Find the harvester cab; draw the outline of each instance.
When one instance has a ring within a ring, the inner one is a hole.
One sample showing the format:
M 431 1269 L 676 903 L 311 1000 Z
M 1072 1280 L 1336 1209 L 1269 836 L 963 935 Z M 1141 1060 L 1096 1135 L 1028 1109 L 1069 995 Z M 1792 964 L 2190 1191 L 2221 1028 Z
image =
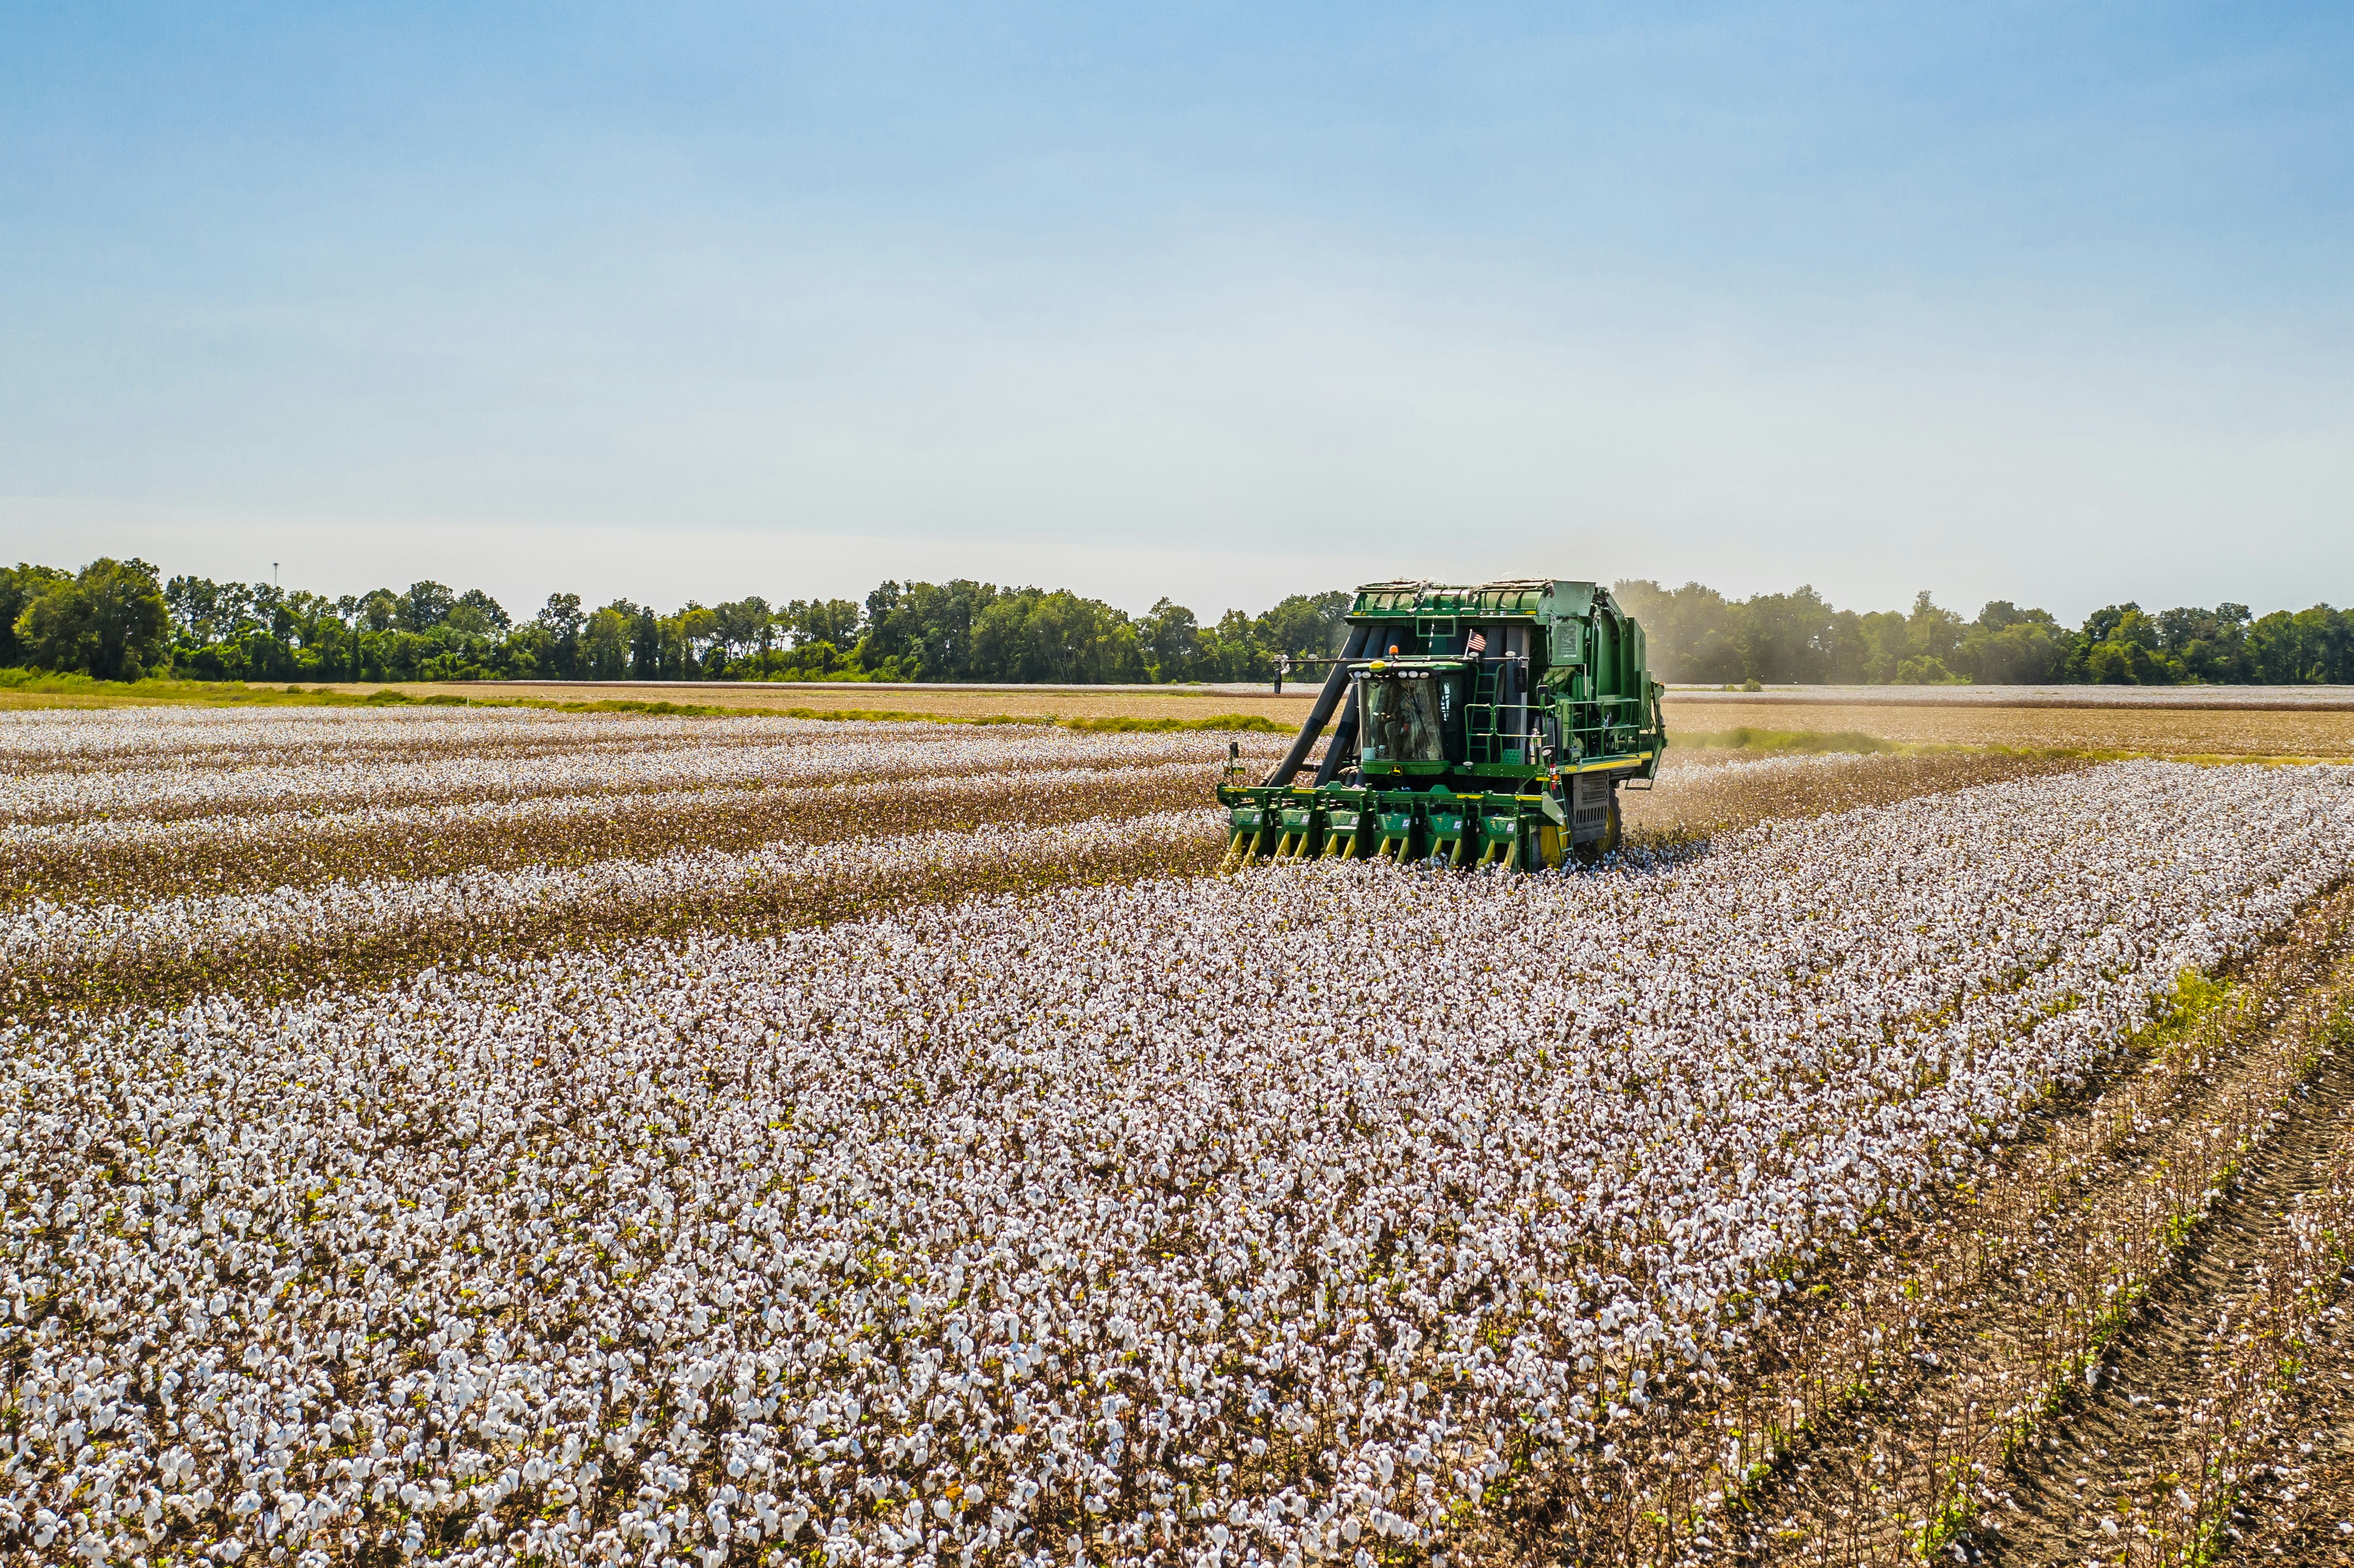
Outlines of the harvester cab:
M 1666 744 L 1659 684 L 1649 680 L 1642 630 L 1599 584 L 1514 579 L 1460 588 L 1403 580 L 1361 587 L 1347 618 L 1348 635 L 1299 735 L 1282 760 L 1257 784 L 1247 782 L 1233 752 L 1217 796 L 1231 819 L 1226 871 L 1258 859 L 1384 858 L 1533 869 L 1596 859 L 1620 843 L 1619 784 L 1653 779 Z M 1300 779 L 1328 724 L 1333 732 L 1309 781 Z

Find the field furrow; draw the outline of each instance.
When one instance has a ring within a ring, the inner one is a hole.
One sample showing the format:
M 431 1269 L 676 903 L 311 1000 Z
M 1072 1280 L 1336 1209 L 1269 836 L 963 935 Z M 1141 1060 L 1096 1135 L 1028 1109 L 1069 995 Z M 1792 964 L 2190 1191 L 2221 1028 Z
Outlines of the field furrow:
M 2175 1268 L 2141 1304 L 2135 1319 L 2013 1459 L 1971 1532 L 1991 1559 L 2005 1564 L 2111 1563 L 2190 1567 L 2262 1525 L 2287 1523 L 2281 1505 L 2264 1506 L 2256 1460 L 2295 1417 L 2294 1386 L 2315 1312 L 2330 1305 L 2348 1263 L 2348 1181 L 2354 1176 L 2354 1013 L 2341 976 L 2339 1001 L 2311 1079 L 2291 1098 L 2278 1128 L 2243 1161 Z
M 787 841 L 740 853 L 704 852 L 561 866 L 542 863 L 394 881 L 356 882 L 100 907 L 27 905 L 8 916 L 1 952 L 17 1006 L 151 1006 L 203 995 L 275 996 L 394 976 L 443 964 L 654 935 L 774 930 L 861 917 L 955 898 L 1209 868 L 1225 843 L 1222 824 L 1201 809 L 1110 814 L 1093 792 L 1076 800 L 1041 800 L 1034 814 L 970 830 L 807 843 Z
M 1087 765 L 1112 767 L 1193 758 L 1212 767 L 1226 755 L 1224 739 L 1201 735 L 1097 736 L 1029 726 L 960 729 L 942 736 L 935 726 L 845 726 L 814 721 L 735 721 L 692 744 L 495 758 L 460 753 L 426 760 L 344 760 L 149 771 L 32 774 L 0 779 L 0 815 L 17 830 L 90 823 L 127 817 L 166 821 L 247 813 L 351 810 L 372 806 L 443 805 L 562 795 L 862 780 L 882 782 L 926 776 Z
M 571 794 L 461 804 L 156 821 L 111 819 L 85 830 L 45 830 L 0 840 L 0 906 L 99 902 L 133 906 L 188 895 L 313 888 L 338 882 L 423 879 L 478 870 L 579 866 L 601 861 L 894 838 L 928 832 L 969 830 L 1000 821 L 1062 821 L 1199 808 L 1215 768 L 1202 760 L 1073 768 L 1034 768 L 813 786 L 722 787 L 647 792 Z
M 2072 1414 L 2152 1305 L 2210 1266 L 2226 1277 L 2262 1242 L 2240 1220 L 2248 1182 L 2277 1180 L 2290 1192 L 2338 1135 L 2343 1096 L 2317 1086 L 2354 1005 L 2354 890 L 2341 889 L 2318 903 L 2222 992 L 2192 991 L 2183 1016 L 2148 1036 L 2144 1065 L 2110 1083 L 2080 1108 L 2055 1107 L 2040 1134 L 1820 1275 L 1799 1277 L 1802 1308 L 1757 1340 L 1732 1375 L 1738 1395 L 1687 1423 L 1726 1453 L 1744 1445 L 1757 1475 L 1718 1507 L 1688 1507 L 1684 1554 L 1769 1562 L 1910 1562 L 1956 1542 L 2028 1562 L 2084 1561 L 2046 1551 L 2062 1527 L 2110 1539 L 2097 1512 L 2077 1519 L 2076 1465 L 2036 1526 L 2006 1474 L 2062 1452 Z M 1680 1554 L 1665 1531 L 1651 1550 Z
M 2084 758 L 1982 752 L 1903 754 L 1745 756 L 1738 752 L 1672 753 L 1652 789 L 1622 791 L 1622 805 L 1629 842 L 1654 845 L 1692 842 L 1776 818 L 1811 817 L 2010 780 L 2076 773 L 2093 765 Z
M 0 1560 L 381 1568 L 402 1563 L 870 1568 L 1062 1563 L 1273 1568 L 2010 1559 L 2211 1561 L 2219 1525 L 2310 1544 L 2343 1480 L 2314 1431 L 2335 1406 L 2285 1369 L 2327 1361 L 2354 1197 L 2344 1038 L 2354 976 L 2354 768 L 2197 767 L 1985 754 L 1678 755 L 1628 806 L 1631 849 L 1597 867 L 1522 876 L 1364 863 L 1265 865 L 1214 877 L 1225 825 L 1205 800 L 1223 736 L 451 715 L 354 715 L 351 746 L 329 725 L 0 730 L 30 764 L 0 783 Z M 2173 1519 L 2157 1484 L 2189 1467 L 2209 1477 Z

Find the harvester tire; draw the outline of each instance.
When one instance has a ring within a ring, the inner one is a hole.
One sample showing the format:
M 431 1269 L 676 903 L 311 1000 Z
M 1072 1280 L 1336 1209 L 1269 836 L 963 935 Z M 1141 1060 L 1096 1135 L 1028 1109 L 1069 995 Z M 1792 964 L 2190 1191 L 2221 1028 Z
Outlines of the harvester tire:
M 1600 838 L 1575 847 L 1575 853 L 1582 864 L 1592 865 L 1597 863 L 1605 855 L 1617 852 L 1623 843 L 1623 824 L 1619 801 L 1615 788 L 1608 804 L 1606 822 L 1604 833 Z

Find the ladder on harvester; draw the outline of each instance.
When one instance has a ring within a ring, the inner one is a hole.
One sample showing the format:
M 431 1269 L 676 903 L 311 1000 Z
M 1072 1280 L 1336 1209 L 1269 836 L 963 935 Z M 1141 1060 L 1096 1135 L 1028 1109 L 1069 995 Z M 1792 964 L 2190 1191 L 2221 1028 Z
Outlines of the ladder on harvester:
M 1467 760 L 1474 764 L 1489 764 L 1500 760 L 1498 729 L 1497 694 L 1501 660 L 1481 658 L 1475 672 L 1470 699 L 1466 705 Z

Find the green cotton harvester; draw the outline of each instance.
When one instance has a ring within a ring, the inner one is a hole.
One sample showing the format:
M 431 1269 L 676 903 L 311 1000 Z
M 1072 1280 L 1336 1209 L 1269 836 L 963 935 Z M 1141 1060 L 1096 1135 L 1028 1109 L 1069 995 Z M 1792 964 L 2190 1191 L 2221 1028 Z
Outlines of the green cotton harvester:
M 1533 869 L 1596 859 L 1620 843 L 1619 784 L 1654 778 L 1665 743 L 1659 685 L 1649 679 L 1642 629 L 1595 582 L 1510 580 L 1461 588 L 1405 580 L 1361 587 L 1347 618 L 1348 634 L 1301 731 L 1281 761 L 1257 784 L 1246 783 L 1233 753 L 1216 797 L 1230 814 L 1231 839 L 1224 871 L 1260 859 L 1384 858 Z M 1310 779 L 1301 778 L 1328 724 L 1333 731 Z

